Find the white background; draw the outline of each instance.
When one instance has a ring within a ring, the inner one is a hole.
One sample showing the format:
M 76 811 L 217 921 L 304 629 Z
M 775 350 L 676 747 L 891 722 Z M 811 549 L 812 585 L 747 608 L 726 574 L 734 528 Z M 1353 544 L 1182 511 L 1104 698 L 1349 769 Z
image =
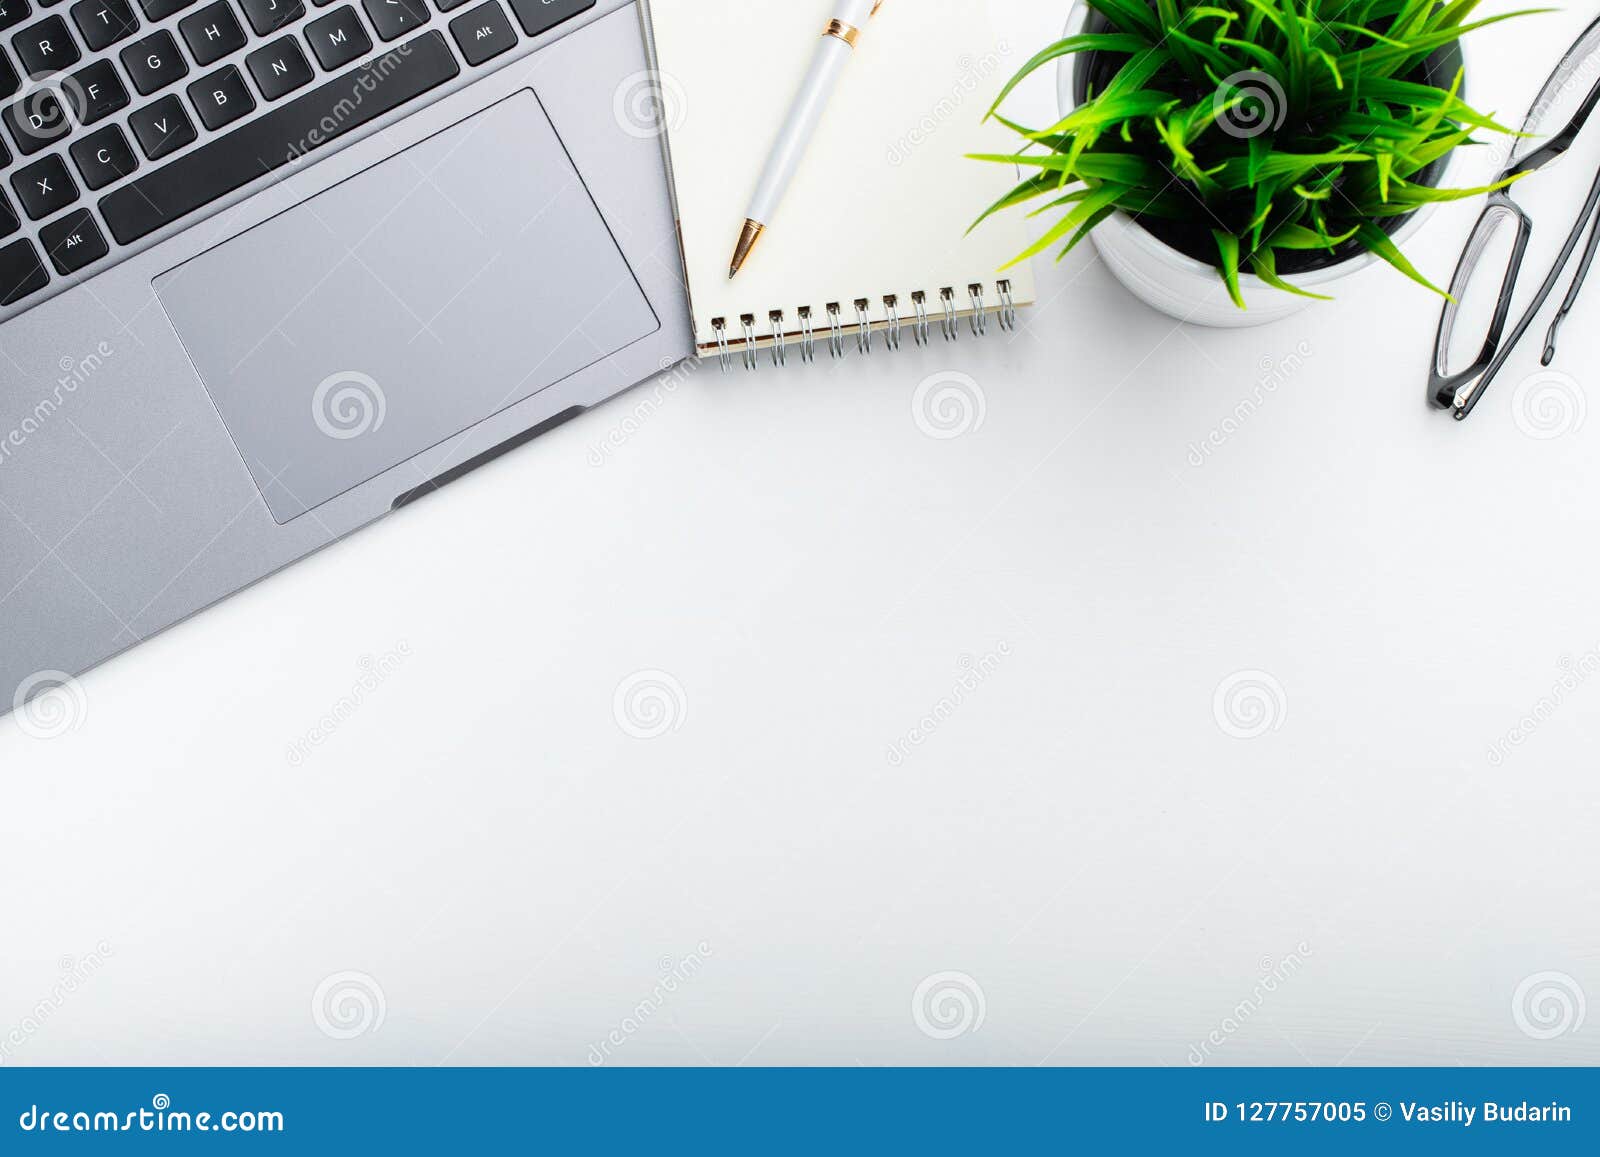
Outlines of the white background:
M 1600 415 L 1587 412 L 1600 344 L 1600 289 L 1581 305 L 1557 368 L 1574 377 L 1519 390 L 1538 363 L 1526 352 L 1465 425 L 1424 407 L 1424 377 L 1438 301 L 1383 269 L 1299 319 L 1240 333 L 1179 327 L 1134 302 L 1084 248 L 1058 266 L 1040 261 L 1042 303 L 1017 336 L 726 377 L 707 367 L 661 390 L 647 385 L 90 674 L 68 733 L 44 740 L 0 720 L 0 1038 L 24 1025 L 5 1063 L 586 1063 L 613 1030 L 607 1063 L 1192 1063 L 1212 1033 L 1206 1064 L 1598 1063 L 1600 982 L 1596 780 L 1600 698 Z M 1514 120 L 1585 16 L 1573 11 L 1480 36 L 1470 56 L 1476 102 Z M 1059 31 L 1063 4 L 996 4 L 1015 65 Z M 1446 279 L 1477 203 L 1438 214 L 1410 250 L 1428 273 Z M 957 437 L 936 438 L 918 385 L 945 370 L 971 376 Z M 667 689 L 663 735 L 614 704 L 619 687 L 642 670 Z M 1241 671 L 1265 691 L 1261 733 L 1216 701 Z M 357 704 L 295 763 L 288 753 L 345 699 Z M 1042 123 L 1053 107 L 1046 82 L 1014 109 Z M 688 957 L 692 976 L 658 989 L 665 968 Z M 55 1000 L 69 962 L 87 978 Z

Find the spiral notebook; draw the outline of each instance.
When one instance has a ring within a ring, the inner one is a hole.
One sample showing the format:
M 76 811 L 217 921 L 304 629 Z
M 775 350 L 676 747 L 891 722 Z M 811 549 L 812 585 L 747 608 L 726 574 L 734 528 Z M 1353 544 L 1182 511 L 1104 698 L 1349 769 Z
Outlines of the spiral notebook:
M 647 44 L 658 73 L 658 94 L 698 353 L 707 356 L 782 364 L 795 355 L 809 360 L 823 344 L 835 355 L 898 348 L 902 340 L 954 340 L 1015 326 L 1015 308 L 1034 302 L 1034 283 L 1026 263 L 997 272 L 1030 243 L 1018 214 L 998 214 L 967 235 L 971 221 L 1017 182 L 1014 169 L 968 159 L 967 154 L 1015 151 L 1007 129 L 982 119 L 995 95 L 1021 62 L 995 37 L 983 4 L 970 0 L 887 0 L 862 36 L 806 159 L 779 212 L 737 280 L 728 280 L 728 265 L 766 156 L 831 14 L 831 0 L 648 0 L 642 4 Z

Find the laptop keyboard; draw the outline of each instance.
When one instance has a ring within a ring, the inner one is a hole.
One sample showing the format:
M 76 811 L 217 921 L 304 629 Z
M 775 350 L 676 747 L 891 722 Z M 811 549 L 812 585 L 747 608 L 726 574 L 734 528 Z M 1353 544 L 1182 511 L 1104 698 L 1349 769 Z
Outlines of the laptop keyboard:
M 427 93 L 517 46 L 521 36 L 536 37 L 594 7 L 594 0 L 335 0 L 137 0 L 0 0 L 0 261 L 0 307 L 30 304 L 62 280 L 101 273 L 140 240 Z

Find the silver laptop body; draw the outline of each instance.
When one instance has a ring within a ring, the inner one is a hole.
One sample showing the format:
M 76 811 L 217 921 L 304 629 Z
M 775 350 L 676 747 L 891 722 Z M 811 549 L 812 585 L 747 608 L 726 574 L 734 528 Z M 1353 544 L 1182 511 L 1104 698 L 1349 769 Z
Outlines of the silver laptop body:
M 77 24 L 81 8 L 2 0 L 0 42 L 19 83 L 0 103 L 4 200 L 15 225 L 0 240 L 0 316 L 0 714 L 675 363 L 693 349 L 637 8 L 618 0 L 114 0 L 104 0 L 111 27 Z M 43 77 L 24 77 L 24 60 L 47 60 L 78 59 Z

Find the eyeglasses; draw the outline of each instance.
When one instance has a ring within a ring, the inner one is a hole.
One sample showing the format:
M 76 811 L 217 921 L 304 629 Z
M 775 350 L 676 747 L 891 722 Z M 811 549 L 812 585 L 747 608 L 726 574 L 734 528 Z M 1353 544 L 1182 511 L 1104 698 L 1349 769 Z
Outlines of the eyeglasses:
M 1437 332 L 1429 386 L 1430 402 L 1463 420 L 1479 402 L 1549 298 L 1587 229 L 1591 233 L 1571 284 L 1547 334 L 1542 363 L 1554 360 L 1558 331 L 1578 298 L 1600 242 L 1600 227 L 1594 224 L 1600 202 L 1600 167 L 1571 228 L 1555 255 L 1549 253 L 1556 234 L 1541 234 L 1535 227 L 1569 220 L 1571 191 L 1560 182 L 1528 176 L 1550 168 L 1569 152 L 1600 100 L 1600 22 L 1598 18 L 1583 32 L 1559 62 L 1532 105 L 1496 185 L 1520 177 L 1511 187 L 1495 189 L 1473 230 L 1454 273 Z M 1522 277 L 1525 270 L 1549 269 L 1524 305 L 1532 279 Z M 1517 304 L 1523 304 L 1514 327 L 1506 334 L 1506 325 Z

